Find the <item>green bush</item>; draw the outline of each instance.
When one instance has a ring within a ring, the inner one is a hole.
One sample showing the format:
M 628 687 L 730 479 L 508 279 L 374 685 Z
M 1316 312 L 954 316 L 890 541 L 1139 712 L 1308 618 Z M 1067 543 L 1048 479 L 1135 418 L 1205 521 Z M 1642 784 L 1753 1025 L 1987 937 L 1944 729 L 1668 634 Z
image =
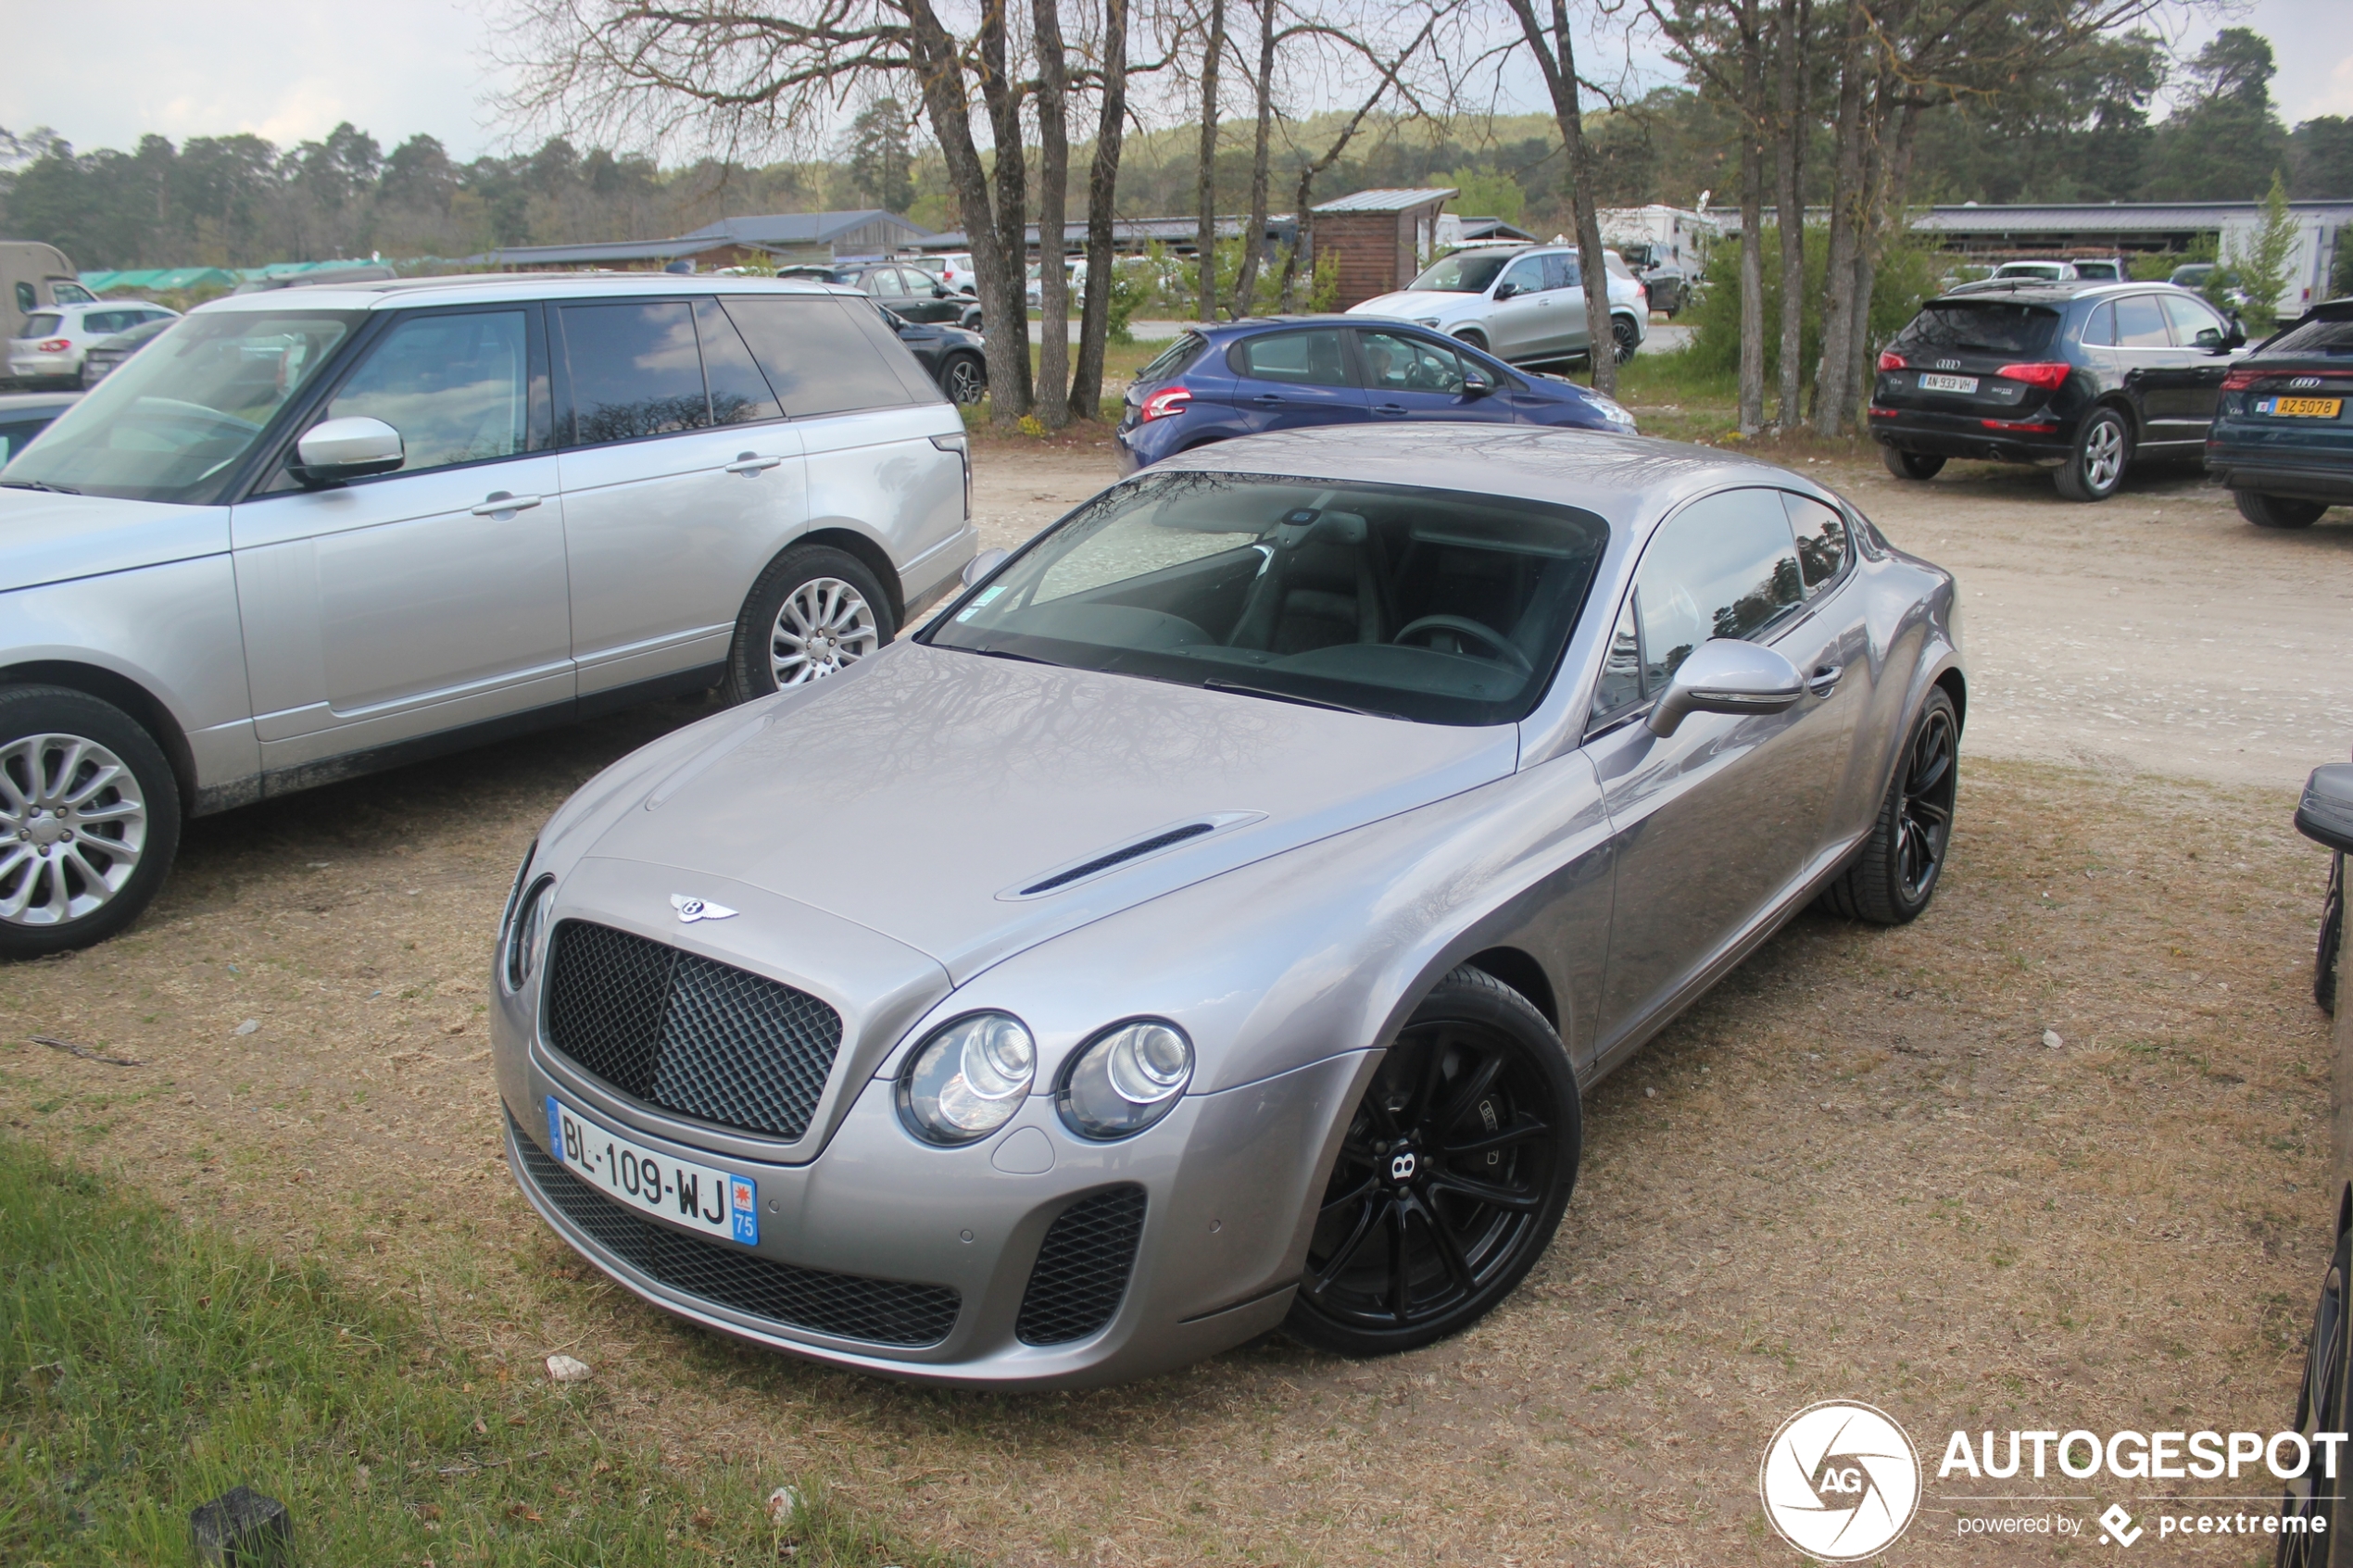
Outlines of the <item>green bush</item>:
M 1736 378 L 1740 360 L 1740 240 L 1725 240 L 1712 249 L 1707 269 L 1708 286 L 1697 298 L 1692 312 L 1695 332 L 1688 354 L 1693 357 L 1692 370 Z M 1941 273 L 1949 258 L 1910 243 L 1897 243 L 1885 251 L 1875 278 L 1869 325 L 1871 353 L 1894 336 L 1916 314 L 1921 301 L 1940 291 Z M 1806 231 L 1802 353 L 1802 374 L 1809 384 L 1820 354 L 1822 303 L 1826 293 L 1828 230 L 1816 224 Z M 1779 376 L 1781 270 L 1778 232 L 1769 231 L 1763 255 L 1764 292 L 1765 382 L 1769 396 Z

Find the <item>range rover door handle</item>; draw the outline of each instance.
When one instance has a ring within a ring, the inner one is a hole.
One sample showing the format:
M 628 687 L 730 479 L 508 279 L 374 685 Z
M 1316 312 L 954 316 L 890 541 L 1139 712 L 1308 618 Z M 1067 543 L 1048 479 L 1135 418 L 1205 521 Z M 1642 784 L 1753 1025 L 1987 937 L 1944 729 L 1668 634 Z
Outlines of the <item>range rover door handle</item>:
M 491 516 L 517 512 L 542 505 L 543 499 L 540 495 L 515 495 L 506 491 L 494 492 L 483 501 L 471 508 L 472 514 L 477 516 Z
M 725 471 L 730 473 L 750 476 L 780 465 L 785 460 L 780 457 L 762 457 L 750 451 L 739 454 L 736 461 L 725 466 Z
M 1806 682 L 1807 689 L 1818 697 L 1826 698 L 1831 695 L 1843 674 L 1843 665 L 1825 664 L 1818 667 Z

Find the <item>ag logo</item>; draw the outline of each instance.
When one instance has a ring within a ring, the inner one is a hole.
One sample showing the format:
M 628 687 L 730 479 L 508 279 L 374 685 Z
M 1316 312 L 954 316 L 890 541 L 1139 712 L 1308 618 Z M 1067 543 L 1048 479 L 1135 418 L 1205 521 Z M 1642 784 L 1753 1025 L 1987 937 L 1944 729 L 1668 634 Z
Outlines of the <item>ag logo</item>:
M 1760 1493 L 1769 1523 L 1787 1542 L 1803 1553 L 1826 1562 L 1851 1562 L 1877 1555 L 1904 1533 L 1914 1516 L 1919 1498 L 1920 1474 L 1917 1451 L 1898 1424 L 1873 1406 L 1832 1399 L 1809 1406 L 1786 1421 L 1769 1442 L 1760 1471 Z

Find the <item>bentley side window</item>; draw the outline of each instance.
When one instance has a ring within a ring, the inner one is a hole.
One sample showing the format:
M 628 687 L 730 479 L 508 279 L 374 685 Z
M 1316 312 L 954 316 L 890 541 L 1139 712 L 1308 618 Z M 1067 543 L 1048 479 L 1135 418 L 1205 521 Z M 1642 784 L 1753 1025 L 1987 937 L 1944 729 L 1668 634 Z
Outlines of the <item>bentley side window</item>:
M 1588 724 L 1602 725 L 1642 700 L 1642 661 L 1634 599 L 1629 594 L 1612 633 Z
M 1658 530 L 1646 549 L 1636 586 L 1644 694 L 1655 696 L 1699 644 L 1714 637 L 1753 639 L 1804 599 L 1803 577 L 1791 523 L 1777 490 L 1738 489 L 1706 496 L 1683 508 Z
M 1795 536 L 1804 587 L 1809 596 L 1833 581 L 1843 569 L 1850 553 L 1845 518 L 1839 511 L 1814 499 L 1784 492 L 1782 497 Z

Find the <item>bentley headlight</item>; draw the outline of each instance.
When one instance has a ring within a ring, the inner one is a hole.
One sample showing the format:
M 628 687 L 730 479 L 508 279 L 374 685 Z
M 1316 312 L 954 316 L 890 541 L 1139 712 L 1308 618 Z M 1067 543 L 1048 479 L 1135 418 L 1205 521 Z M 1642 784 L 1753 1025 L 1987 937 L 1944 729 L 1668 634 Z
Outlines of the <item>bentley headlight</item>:
M 1033 1082 L 1036 1050 L 1030 1034 L 1019 1020 L 1000 1012 L 981 1012 L 953 1021 L 930 1035 L 915 1052 L 898 1086 L 901 1114 L 918 1135 L 937 1144 L 961 1144 L 983 1137 L 1003 1126 L 1020 1107 Z
M 1073 1131 L 1091 1139 L 1125 1137 L 1152 1125 L 1173 1109 L 1189 1082 L 1194 1064 L 1191 1044 L 1173 1024 L 1144 1019 L 1117 1026 L 1085 1047 L 1068 1073 L 1058 1098 L 1063 1116 Z
M 510 991 L 520 991 L 531 978 L 540 960 L 547 937 L 546 917 L 554 878 L 543 877 L 526 891 L 510 924 L 505 962 L 506 979 Z

